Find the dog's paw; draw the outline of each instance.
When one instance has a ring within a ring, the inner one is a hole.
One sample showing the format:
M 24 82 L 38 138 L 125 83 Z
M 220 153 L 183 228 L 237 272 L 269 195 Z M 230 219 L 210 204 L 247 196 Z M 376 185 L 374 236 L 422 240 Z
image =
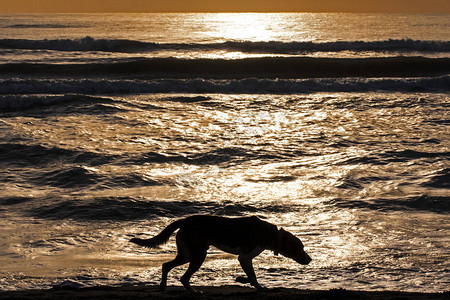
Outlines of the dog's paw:
M 272 291 L 272 290 L 266 287 L 259 286 L 258 288 L 257 286 L 257 292 L 260 292 L 265 293 L 271 291 Z
M 249 279 L 246 277 L 240 276 L 235 279 L 235 281 L 239 283 L 246 284 L 246 283 L 250 283 Z
M 199 296 L 203 295 L 203 292 L 199 290 L 194 289 L 190 289 L 192 290 L 189 290 L 189 293 L 192 295 Z

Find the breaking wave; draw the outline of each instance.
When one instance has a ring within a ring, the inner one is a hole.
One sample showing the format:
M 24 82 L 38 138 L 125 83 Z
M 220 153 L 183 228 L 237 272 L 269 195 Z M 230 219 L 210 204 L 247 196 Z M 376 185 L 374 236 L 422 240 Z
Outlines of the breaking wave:
M 261 79 L 253 78 L 229 80 L 181 79 L 142 80 L 68 79 L 43 80 L 29 79 L 14 79 L 0 80 L 0 110 L 7 111 L 21 110 L 44 106 L 75 102 L 81 98 L 97 104 L 107 100 L 98 97 L 77 95 L 57 96 L 29 95 L 33 94 L 82 94 L 86 93 L 91 95 L 110 94 L 170 93 L 221 93 L 254 94 L 289 94 L 319 92 L 359 92 L 378 91 L 401 92 L 431 92 L 435 93 L 448 92 L 450 85 L 450 75 L 433 78 L 374 78 L 370 79 L 364 78 L 318 79 Z M 101 110 L 105 113 L 114 108 L 103 108 Z M 199 101 L 198 98 L 191 101 Z
M 316 42 L 281 42 L 277 41 L 261 42 L 237 41 L 230 41 L 219 43 L 158 43 L 121 39 L 97 39 L 87 36 L 80 39 L 33 40 L 25 39 L 0 39 L 0 48 L 13 49 L 47 50 L 66 51 L 94 51 L 134 53 L 160 51 L 191 51 L 195 50 L 206 51 L 215 51 L 219 50 L 228 51 L 238 51 L 248 53 L 298 54 L 314 52 L 364 51 L 387 52 L 450 52 L 450 41 L 431 41 L 404 39 L 393 39 L 378 41 L 347 41 L 325 42 L 320 43 Z M 36 25 L 19 24 L 14 26 L 21 26 L 32 27 Z

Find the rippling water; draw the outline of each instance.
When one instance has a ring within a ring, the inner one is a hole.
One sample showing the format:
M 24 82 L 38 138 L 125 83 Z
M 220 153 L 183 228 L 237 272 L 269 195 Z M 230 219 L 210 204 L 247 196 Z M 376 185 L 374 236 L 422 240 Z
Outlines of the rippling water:
M 441 291 L 449 290 L 449 95 L 449 46 L 448 15 L 260 14 L 165 14 L 141 15 L 70 15 L 1 16 L 0 41 L 0 210 L 0 289 L 16 289 L 59 285 L 134 284 L 158 283 L 161 263 L 175 256 L 173 241 L 157 250 L 141 249 L 128 242 L 130 236 L 153 236 L 174 219 L 198 213 L 232 216 L 257 215 L 289 230 L 302 239 L 314 262 L 307 266 L 293 265 L 290 260 L 265 252 L 255 260 L 255 268 L 262 284 L 316 289 L 337 288 L 376 290 Z M 235 273 L 242 273 L 235 257 L 211 248 L 209 259 L 193 279 L 193 284 L 234 284 Z M 184 269 L 178 268 L 168 282 L 173 286 Z M 237 30 L 247 23 L 253 30 Z M 167 26 L 167 35 L 160 31 Z

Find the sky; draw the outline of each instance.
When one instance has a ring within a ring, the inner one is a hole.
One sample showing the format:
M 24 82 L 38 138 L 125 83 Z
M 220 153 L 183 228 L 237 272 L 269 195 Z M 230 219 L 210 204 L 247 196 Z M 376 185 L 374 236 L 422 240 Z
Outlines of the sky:
M 231 0 L 225 1 L 203 0 L 0 0 L 0 12 L 4 13 L 63 12 L 237 12 L 241 11 L 246 12 L 340 12 L 440 12 L 450 13 L 450 0 L 444 0 Z

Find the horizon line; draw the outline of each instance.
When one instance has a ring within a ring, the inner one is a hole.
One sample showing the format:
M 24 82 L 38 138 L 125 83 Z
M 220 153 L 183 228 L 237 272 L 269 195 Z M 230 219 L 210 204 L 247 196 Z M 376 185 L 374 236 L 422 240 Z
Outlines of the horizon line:
M 300 11 L 257 11 L 233 11 L 229 10 L 219 11 L 208 11 L 203 11 L 46 11 L 37 11 L 33 12 L 29 11 L 0 11 L 0 14 L 94 14 L 99 13 L 97 14 L 132 13 L 138 13 L 147 14 L 156 13 L 154 14 L 163 13 L 169 13 L 173 14 L 178 13 L 182 14 L 183 13 L 338 13 L 361 14 L 450 14 L 450 11 L 428 11 L 424 12 L 418 11 L 325 11 L 327 10 L 319 11 L 310 11 L 306 10 Z

